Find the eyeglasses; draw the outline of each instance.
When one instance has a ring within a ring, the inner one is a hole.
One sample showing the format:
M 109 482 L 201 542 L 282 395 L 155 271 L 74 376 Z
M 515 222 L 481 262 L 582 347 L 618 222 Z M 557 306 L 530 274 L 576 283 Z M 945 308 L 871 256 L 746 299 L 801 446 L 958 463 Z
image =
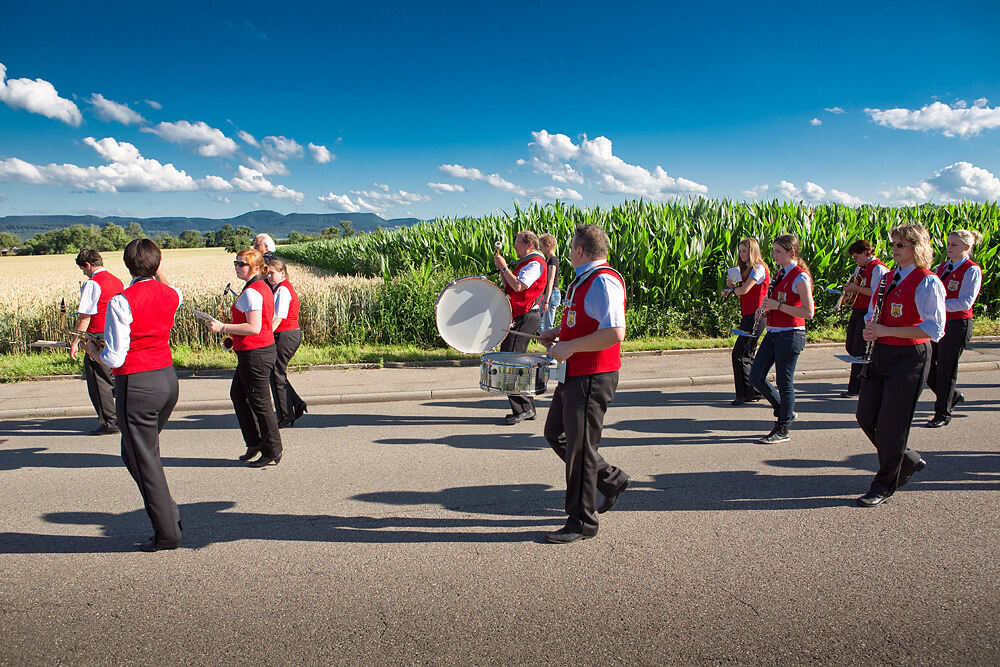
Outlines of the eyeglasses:
M 243 267 L 250 266 L 250 264 L 246 262 L 242 262 L 237 260 L 233 262 L 234 266 L 237 267 Z
M 906 242 L 894 242 L 890 244 L 890 245 L 900 249 L 905 247 L 910 244 Z

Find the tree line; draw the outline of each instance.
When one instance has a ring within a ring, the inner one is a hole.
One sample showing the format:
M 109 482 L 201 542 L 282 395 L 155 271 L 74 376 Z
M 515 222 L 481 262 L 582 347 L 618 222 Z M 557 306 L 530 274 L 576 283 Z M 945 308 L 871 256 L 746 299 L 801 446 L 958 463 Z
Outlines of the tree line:
M 100 251 L 122 250 L 131 240 L 148 236 L 138 222 L 131 222 L 126 228 L 109 221 L 102 229 L 96 225 L 76 225 L 40 233 L 23 242 L 12 232 L 0 232 L 0 249 L 18 248 L 19 254 L 57 254 L 76 253 L 83 249 L 92 249 Z M 162 249 L 175 248 L 224 247 L 227 251 L 234 252 L 251 247 L 257 232 L 247 226 L 242 225 L 235 227 L 227 223 L 217 231 L 186 230 L 176 237 L 164 231 L 152 237 Z M 327 238 L 349 237 L 356 234 L 350 221 L 342 220 L 337 225 L 325 228 L 318 235 L 310 236 L 291 230 L 286 239 L 275 239 L 280 243 L 297 243 Z

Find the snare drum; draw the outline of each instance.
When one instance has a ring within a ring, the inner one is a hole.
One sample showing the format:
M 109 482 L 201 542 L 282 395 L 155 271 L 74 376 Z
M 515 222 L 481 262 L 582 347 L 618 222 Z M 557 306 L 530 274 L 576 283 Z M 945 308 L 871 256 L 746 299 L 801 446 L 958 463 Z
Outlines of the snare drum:
M 549 366 L 550 358 L 544 356 L 507 352 L 484 353 L 481 358 L 481 373 L 480 388 L 487 392 L 497 394 L 531 396 L 545 393 L 550 370 Z

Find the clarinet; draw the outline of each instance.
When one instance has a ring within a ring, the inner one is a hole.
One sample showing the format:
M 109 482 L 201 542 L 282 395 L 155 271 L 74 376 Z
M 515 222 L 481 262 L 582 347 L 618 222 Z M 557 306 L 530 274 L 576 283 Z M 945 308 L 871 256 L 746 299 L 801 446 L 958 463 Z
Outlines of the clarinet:
M 754 337 L 759 336 L 765 317 L 766 312 L 763 303 L 755 313 L 755 317 L 753 329 L 751 333 Z M 766 298 L 773 298 L 774 290 L 779 280 L 785 274 L 783 269 L 775 273 L 772 277 L 767 291 Z
M 873 305 L 871 322 L 878 324 L 889 280 L 887 273 L 880 282 L 878 292 Z M 867 341 L 865 350 L 863 356 L 861 357 L 864 361 L 864 365 L 861 373 L 863 377 L 867 377 L 869 366 L 874 350 L 875 340 Z

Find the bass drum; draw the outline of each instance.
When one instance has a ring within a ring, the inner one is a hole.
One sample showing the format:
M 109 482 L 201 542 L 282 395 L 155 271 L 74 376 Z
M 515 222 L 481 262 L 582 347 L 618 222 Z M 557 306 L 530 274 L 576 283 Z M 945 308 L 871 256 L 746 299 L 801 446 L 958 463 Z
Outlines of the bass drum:
M 440 335 L 447 344 L 458 351 L 469 354 L 479 354 L 495 348 L 504 340 L 512 322 L 512 311 L 508 297 L 496 284 L 482 277 L 464 277 L 451 282 L 440 294 L 435 304 L 436 325 Z

